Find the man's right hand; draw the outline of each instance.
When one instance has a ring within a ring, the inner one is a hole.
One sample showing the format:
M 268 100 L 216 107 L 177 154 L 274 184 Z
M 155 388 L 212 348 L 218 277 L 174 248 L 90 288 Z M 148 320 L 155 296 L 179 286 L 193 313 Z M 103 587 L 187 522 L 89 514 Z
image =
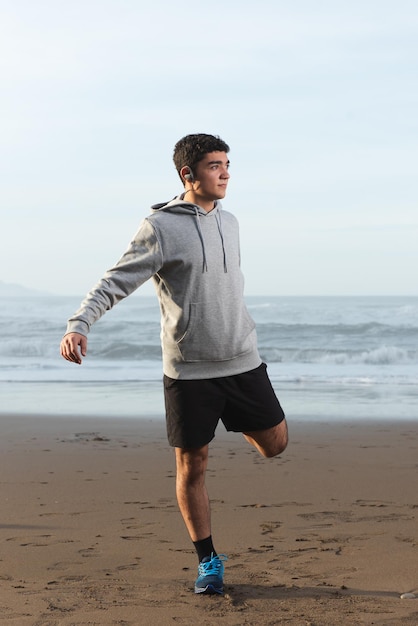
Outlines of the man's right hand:
M 60 346 L 60 352 L 61 356 L 67 360 L 79 364 L 83 363 L 81 357 L 85 357 L 87 352 L 87 337 L 81 334 L 73 332 L 65 335 L 62 340 Z

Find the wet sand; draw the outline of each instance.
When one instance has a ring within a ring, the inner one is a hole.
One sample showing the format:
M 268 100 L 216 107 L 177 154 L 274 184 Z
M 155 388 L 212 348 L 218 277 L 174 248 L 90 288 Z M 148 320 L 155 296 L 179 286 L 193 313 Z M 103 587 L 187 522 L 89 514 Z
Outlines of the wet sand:
M 208 481 L 215 547 L 230 557 L 225 566 L 225 596 L 197 596 L 192 592 L 198 562 L 177 508 L 173 451 L 168 447 L 163 420 L 23 416 L 0 416 L 1 485 L 0 623 L 8 626 L 157 625 L 231 625 L 354 626 L 363 625 L 418 626 L 418 482 L 418 422 L 389 422 L 289 421 L 290 444 L 281 458 L 265 460 L 238 435 L 225 433 L 220 427 L 211 448 Z M 415 593 L 416 599 L 400 599 L 404 592 Z

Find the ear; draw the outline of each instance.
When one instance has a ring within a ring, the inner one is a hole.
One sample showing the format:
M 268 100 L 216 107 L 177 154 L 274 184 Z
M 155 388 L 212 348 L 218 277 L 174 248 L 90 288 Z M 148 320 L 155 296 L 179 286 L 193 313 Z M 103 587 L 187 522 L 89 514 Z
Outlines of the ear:
M 193 173 L 190 167 L 188 166 L 183 166 L 180 171 L 180 174 L 182 179 L 184 183 L 189 182 L 193 182 L 194 180 Z

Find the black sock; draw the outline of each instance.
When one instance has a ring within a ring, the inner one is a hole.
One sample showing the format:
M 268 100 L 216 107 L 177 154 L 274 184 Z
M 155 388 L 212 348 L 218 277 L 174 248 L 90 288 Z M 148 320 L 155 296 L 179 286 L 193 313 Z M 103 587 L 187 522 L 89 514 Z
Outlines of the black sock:
M 196 550 L 199 561 L 200 562 L 206 557 L 216 556 L 217 554 L 214 548 L 212 540 L 212 536 L 210 536 L 205 539 L 193 542 Z

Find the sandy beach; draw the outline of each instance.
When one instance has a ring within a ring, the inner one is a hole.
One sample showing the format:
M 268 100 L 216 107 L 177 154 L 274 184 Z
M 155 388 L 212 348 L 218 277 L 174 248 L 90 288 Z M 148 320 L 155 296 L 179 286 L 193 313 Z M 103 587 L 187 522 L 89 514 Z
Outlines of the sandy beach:
M 289 624 L 293 626 L 418 625 L 418 491 L 417 487 L 418 443 L 417 421 L 389 422 L 289 421 L 290 445 L 281 458 L 264 460 L 238 435 L 227 434 L 220 427 L 212 447 L 207 483 L 212 504 L 213 533 L 217 550 L 228 555 L 225 571 L 225 593 L 224 597 L 197 596 L 192 592 L 198 562 L 177 508 L 173 453 L 167 444 L 163 420 L 25 416 L 0 416 L 1 484 L 0 624 L 9 626 L 160 625 L 260 625 Z M 407 592 L 415 594 L 416 598 L 400 599 Z

